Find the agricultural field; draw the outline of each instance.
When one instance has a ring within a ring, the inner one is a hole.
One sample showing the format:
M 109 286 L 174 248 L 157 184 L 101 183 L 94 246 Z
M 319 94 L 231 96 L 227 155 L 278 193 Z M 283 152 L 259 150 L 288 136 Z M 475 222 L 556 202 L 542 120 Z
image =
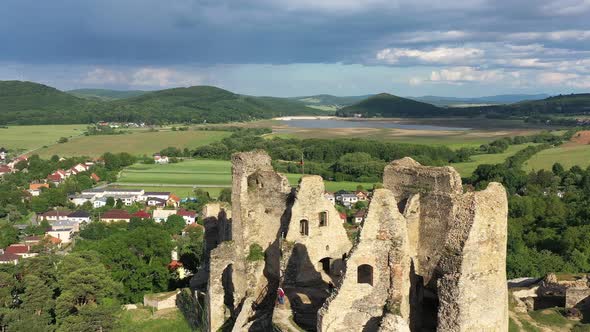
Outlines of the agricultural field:
M 539 170 L 544 169 L 549 170 L 552 168 L 553 164 L 559 162 L 567 169 L 568 169 L 575 165 L 585 168 L 590 166 L 590 131 L 581 131 L 572 137 L 571 141 L 559 146 L 541 151 L 533 156 L 525 163 L 524 168 L 527 171 Z
M 52 145 L 35 151 L 39 155 L 46 158 L 56 155 L 67 157 L 72 156 L 82 156 L 97 157 L 107 152 L 117 153 L 122 152 L 127 152 L 139 156 L 152 154 L 170 146 L 182 149 L 185 148 L 193 149 L 202 145 L 206 145 L 219 140 L 230 135 L 232 133 L 217 131 L 191 131 L 159 131 L 155 132 L 147 131 L 134 131 L 128 134 L 112 135 L 83 136 L 70 139 L 70 141 L 65 143 Z
M 462 177 L 469 177 L 477 167 L 478 165 L 483 164 L 496 164 L 504 162 L 507 158 L 513 155 L 517 152 L 529 146 L 535 144 L 522 144 L 520 145 L 513 145 L 509 146 L 505 152 L 496 154 L 485 154 L 477 155 L 470 157 L 471 161 L 459 163 L 454 163 L 450 165 L 456 169 Z
M 6 128 L 0 128 L 0 146 L 10 150 L 16 150 L 20 152 L 24 152 L 39 148 L 43 146 L 55 144 L 59 138 L 64 137 L 68 138 L 82 135 L 86 128 L 86 125 L 36 125 L 32 126 L 9 126 Z
M 184 197 L 191 193 L 195 185 L 209 192 L 212 196 L 216 196 L 222 188 L 231 186 L 231 163 L 228 161 L 212 160 L 187 160 L 181 163 L 164 165 L 154 165 L 136 164 L 129 167 L 122 171 L 119 179 L 116 185 L 120 187 L 130 188 L 131 187 L 162 191 L 170 191 Z M 345 190 L 354 190 L 360 184 L 367 188 L 372 188 L 373 183 L 338 182 L 326 181 L 326 190 L 330 191 Z M 286 174 L 291 185 L 296 186 L 301 176 L 301 174 Z

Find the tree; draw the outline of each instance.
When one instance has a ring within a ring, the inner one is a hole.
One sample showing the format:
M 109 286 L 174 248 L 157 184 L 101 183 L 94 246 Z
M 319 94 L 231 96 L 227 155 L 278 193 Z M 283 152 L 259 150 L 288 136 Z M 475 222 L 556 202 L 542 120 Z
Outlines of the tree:
M 57 142 L 60 143 L 64 143 L 68 142 L 68 138 L 66 137 L 60 137 Z
M 175 214 L 174 215 L 170 215 L 166 220 L 165 225 L 166 229 L 171 233 L 169 234 L 180 234 L 185 227 L 186 223 L 183 217 Z
M 7 223 L 1 223 L 0 226 L 0 248 L 5 248 L 14 243 L 18 242 L 18 231 L 11 225 Z
M 107 197 L 106 202 L 106 206 L 110 206 L 111 207 L 115 206 L 115 199 L 112 197 Z
M 220 192 L 218 199 L 219 201 L 231 203 L 231 200 L 232 192 L 230 188 L 223 188 Z
M 22 302 L 21 307 L 23 310 L 33 315 L 43 317 L 47 319 L 47 323 L 44 325 L 49 325 L 51 317 L 49 312 L 54 308 L 53 290 L 44 283 L 42 279 L 33 274 L 29 274 L 25 276 L 23 283 L 25 290 L 23 295 L 21 297 Z

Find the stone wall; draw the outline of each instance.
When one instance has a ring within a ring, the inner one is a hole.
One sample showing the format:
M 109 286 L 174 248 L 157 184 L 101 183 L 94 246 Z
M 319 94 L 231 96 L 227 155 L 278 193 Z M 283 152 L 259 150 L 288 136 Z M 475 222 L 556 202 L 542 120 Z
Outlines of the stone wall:
M 565 308 L 583 308 L 587 309 L 590 305 L 590 288 L 568 288 L 566 291 L 566 297 Z
M 177 296 L 180 291 L 171 292 L 148 294 L 144 295 L 144 299 L 143 302 L 144 306 L 147 306 L 155 308 L 155 310 L 159 310 L 172 308 L 176 308 L 176 302 Z
M 286 241 L 290 242 L 295 252 L 292 257 L 295 271 L 295 280 L 285 280 L 286 284 L 291 282 L 299 284 L 313 283 L 321 275 L 323 266 L 320 260 L 329 260 L 330 274 L 339 277 L 344 269 L 343 256 L 347 255 L 352 247 L 352 244 L 348 238 L 338 212 L 332 203 L 324 197 L 324 184 L 321 176 L 303 176 L 295 193 L 295 199 L 291 211 L 291 217 L 287 234 Z M 302 234 L 301 226 L 305 227 L 306 234 Z M 323 217 L 325 222 L 321 223 Z

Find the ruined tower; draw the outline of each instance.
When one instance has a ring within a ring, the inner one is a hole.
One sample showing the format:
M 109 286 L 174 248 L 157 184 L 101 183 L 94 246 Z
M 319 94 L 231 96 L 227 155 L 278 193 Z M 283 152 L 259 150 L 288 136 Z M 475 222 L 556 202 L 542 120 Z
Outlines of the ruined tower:
M 211 249 L 207 301 L 208 331 L 288 331 L 300 329 L 323 331 L 508 331 L 508 309 L 505 266 L 507 226 L 507 201 L 504 187 L 492 182 L 484 191 L 464 193 L 458 173 L 450 167 L 425 167 L 409 158 L 394 161 L 384 169 L 384 189 L 375 189 L 358 238 L 354 241 L 348 238 L 343 222 L 333 204 L 325 198 L 323 180 L 318 176 L 304 176 L 296 188 L 291 188 L 286 178 L 272 169 L 270 157 L 264 152 L 237 153 L 232 158 L 233 175 L 231 219 L 225 222 L 232 230 L 211 232 L 225 241 Z M 276 287 L 283 287 L 287 296 L 287 305 L 276 305 Z M 263 248 L 264 260 L 252 259 L 252 248 Z

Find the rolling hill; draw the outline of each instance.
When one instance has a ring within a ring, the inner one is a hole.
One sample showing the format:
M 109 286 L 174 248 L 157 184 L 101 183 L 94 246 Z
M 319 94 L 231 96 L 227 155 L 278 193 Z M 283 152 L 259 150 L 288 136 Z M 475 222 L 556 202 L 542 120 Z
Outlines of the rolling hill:
M 432 116 L 440 113 L 443 109 L 430 104 L 396 96 L 384 92 L 361 101 L 350 106 L 345 107 L 335 112 L 339 116 L 349 117 L 355 114 L 360 114 L 364 117 L 411 117 Z
M 154 123 L 217 123 L 271 118 L 276 116 L 317 114 L 322 112 L 307 107 L 301 103 L 290 99 L 267 97 L 255 97 L 240 95 L 219 88 L 207 86 L 198 86 L 186 88 L 178 88 L 149 92 L 130 98 L 108 101 L 93 98 L 89 99 L 79 98 L 71 94 L 38 83 L 14 81 L 0 81 L 0 124 L 59 124 L 92 123 L 99 121 L 128 121 Z
M 147 93 L 147 91 L 137 90 L 120 90 L 98 89 L 74 89 L 76 90 L 65 91 L 68 93 L 80 98 L 100 100 L 104 101 L 108 101 L 129 98 L 139 96 L 143 94 Z
M 509 94 L 505 95 L 499 95 L 469 98 L 448 97 L 434 96 L 408 97 L 407 98 L 432 104 L 441 107 L 462 107 L 472 105 L 476 105 L 487 104 L 491 105 L 496 104 L 510 104 L 520 102 L 544 99 L 550 96 L 546 94 Z

